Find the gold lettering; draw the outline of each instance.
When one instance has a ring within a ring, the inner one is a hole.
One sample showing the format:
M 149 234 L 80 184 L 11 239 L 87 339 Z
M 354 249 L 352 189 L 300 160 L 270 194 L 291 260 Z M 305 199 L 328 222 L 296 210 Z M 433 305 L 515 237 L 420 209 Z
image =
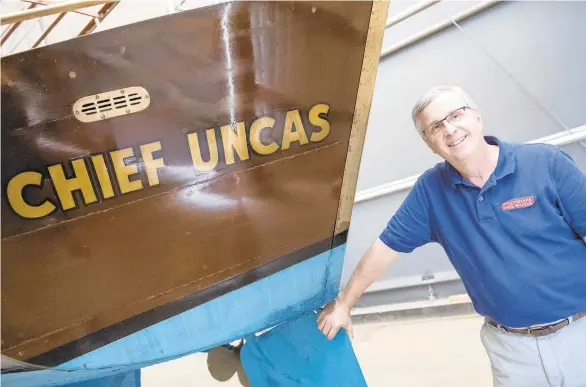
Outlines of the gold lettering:
M 22 172 L 11 179 L 7 186 L 7 195 L 8 201 L 13 210 L 19 215 L 24 218 L 33 219 L 42 217 L 48 215 L 53 212 L 56 208 L 49 200 L 46 200 L 37 206 L 33 206 L 26 203 L 23 197 L 23 191 L 26 186 L 33 185 L 41 187 L 42 175 L 37 172 Z
M 48 167 L 48 170 L 63 210 L 67 210 L 75 208 L 75 201 L 73 196 L 73 192 L 80 189 L 85 204 L 96 202 L 97 200 L 85 163 L 83 159 L 79 159 L 71 162 L 74 171 L 75 177 L 68 179 L 65 176 L 63 166 L 59 164 Z
M 204 172 L 210 171 L 214 169 L 218 162 L 218 151 L 216 143 L 216 136 L 213 128 L 206 130 L 206 135 L 210 157 L 210 161 L 204 162 L 199 144 L 197 132 L 191 133 L 187 136 L 193 164 L 196 170 Z
M 161 145 L 160 141 L 159 141 L 148 144 L 142 145 L 140 146 L 142 158 L 145 164 L 146 172 L 148 180 L 150 186 L 154 186 L 159 184 L 159 179 L 157 169 L 164 168 L 165 164 L 163 158 L 153 159 L 152 154 L 153 152 L 161 150 Z
M 226 165 L 234 164 L 235 160 L 233 150 L 234 149 L 241 160 L 247 160 L 249 157 L 246 138 L 245 127 L 244 122 L 238 122 L 236 125 L 236 133 L 233 129 L 232 125 L 226 125 L 221 127 L 222 137 L 226 161 Z
M 269 129 L 274 127 L 275 121 L 272 117 L 263 117 L 254 121 L 251 126 L 250 131 L 250 142 L 253 149 L 258 153 L 264 155 L 268 155 L 273 153 L 279 149 L 279 147 L 274 141 L 267 145 L 263 144 L 261 140 L 261 134 L 263 129 Z
M 311 124 L 322 129 L 318 132 L 313 132 L 310 138 L 312 142 L 318 142 L 323 140 L 329 134 L 330 130 L 330 124 L 326 119 L 319 115 L 323 114 L 327 115 L 330 107 L 326 104 L 318 104 L 311 108 L 309 115 L 309 120 Z
M 111 157 L 119 187 L 122 194 L 143 189 L 142 180 L 129 181 L 128 177 L 138 173 L 138 167 L 134 164 L 126 165 L 123 159 L 134 156 L 133 148 L 126 148 L 110 152 Z
M 115 195 L 113 189 L 110 179 L 109 173 L 107 169 L 103 155 L 99 154 L 101 155 L 92 156 L 92 162 L 97 175 L 98 180 L 100 184 L 101 190 L 104 198 L 110 198 Z
M 300 114 L 298 109 L 287 111 L 285 120 L 283 138 L 281 149 L 285 150 L 289 149 L 291 142 L 298 141 L 302 146 L 308 143 L 307 135 L 304 129 Z M 293 131 L 293 127 L 295 127 L 296 131 Z

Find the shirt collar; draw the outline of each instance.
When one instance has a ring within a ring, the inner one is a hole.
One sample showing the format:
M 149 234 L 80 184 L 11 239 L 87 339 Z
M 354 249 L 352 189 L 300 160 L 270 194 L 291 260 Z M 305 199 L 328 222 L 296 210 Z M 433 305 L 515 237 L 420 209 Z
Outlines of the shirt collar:
M 496 168 L 492 175 L 490 176 L 489 180 L 498 180 L 514 172 L 516 164 L 514 148 L 511 145 L 501 141 L 497 137 L 491 136 L 484 136 L 485 141 L 489 144 L 499 146 L 499 155 Z M 457 184 L 463 184 L 470 185 L 470 183 L 466 182 L 457 170 L 447 162 L 445 162 L 446 170 L 446 177 L 449 183 L 455 186 Z

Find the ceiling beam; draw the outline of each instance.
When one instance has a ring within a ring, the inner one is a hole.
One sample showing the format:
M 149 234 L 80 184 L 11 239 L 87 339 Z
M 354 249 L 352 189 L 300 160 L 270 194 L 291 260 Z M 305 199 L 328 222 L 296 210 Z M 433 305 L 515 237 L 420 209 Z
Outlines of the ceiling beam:
M 17 22 L 10 26 L 8 29 L 2 36 L 0 45 L 3 45 L 19 26 L 21 23 L 22 22 Z M 32 4 L 27 8 L 30 9 L 35 8 L 36 6 L 36 4 Z
M 33 45 L 31 48 L 36 48 L 47 36 L 55 27 L 61 20 L 66 14 L 67 13 L 61 13 L 51 24 L 43 33 L 39 38 Z
M 53 3 L 47 1 L 37 0 L 21 0 L 21 1 L 34 4 L 37 5 L 41 5 L 46 6 L 55 5 L 54 1 Z M 96 14 L 85 11 L 75 10 L 73 11 L 71 11 L 71 12 L 90 17 L 94 18 L 95 17 L 100 17 Z
M 98 21 L 102 21 L 118 4 L 118 2 L 108 3 L 103 5 L 98 13 L 98 18 L 92 18 L 89 22 L 82 30 L 78 35 L 79 36 L 85 35 L 91 33 L 98 25 Z
M 86 7 L 108 3 L 118 2 L 120 0 L 75 0 L 73 1 L 68 1 L 40 8 L 36 8 L 4 15 L 0 15 L 0 24 L 10 24 L 41 17 L 56 14 L 73 11 Z

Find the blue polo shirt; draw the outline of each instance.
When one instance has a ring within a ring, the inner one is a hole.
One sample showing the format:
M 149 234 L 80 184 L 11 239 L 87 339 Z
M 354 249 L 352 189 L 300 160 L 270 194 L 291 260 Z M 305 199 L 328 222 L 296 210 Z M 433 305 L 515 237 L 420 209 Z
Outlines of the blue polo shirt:
M 551 145 L 537 144 L 509 144 L 492 137 L 485 137 L 488 143 L 500 146 L 497 166 L 482 189 L 467 181 L 447 162 L 439 163 L 421 176 L 380 236 L 381 241 L 394 250 L 400 252 L 409 252 L 427 243 L 436 242 L 441 245 L 461 278 L 477 312 L 507 327 L 523 327 L 556 321 L 586 310 L 586 245 L 582 239 L 586 234 L 586 175 L 580 171 L 566 152 Z

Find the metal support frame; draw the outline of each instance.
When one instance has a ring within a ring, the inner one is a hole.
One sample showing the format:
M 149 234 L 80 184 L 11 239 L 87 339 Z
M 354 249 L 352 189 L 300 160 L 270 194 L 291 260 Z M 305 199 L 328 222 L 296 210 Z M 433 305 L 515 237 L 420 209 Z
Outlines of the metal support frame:
M 92 18 L 81 31 L 73 36 L 80 36 L 88 34 L 95 30 L 109 13 L 117 6 L 120 0 L 110 1 L 103 1 L 87 0 L 64 2 L 57 4 L 52 3 L 42 0 L 21 0 L 31 4 L 26 11 L 16 13 L 11 15 L 17 15 L 19 20 L 13 23 L 3 34 L 1 43 L 4 44 L 22 23 L 25 20 L 36 19 L 40 21 L 43 16 L 53 15 L 56 12 L 59 14 L 46 29 L 41 28 L 42 34 L 30 48 L 33 49 L 41 45 L 54 28 L 60 23 L 69 11 L 75 13 Z M 80 10 L 81 8 L 90 6 L 97 4 L 102 4 L 100 10 L 96 13 Z M 27 12 L 34 9 L 39 12 L 34 14 Z M 38 4 L 44 7 L 36 8 Z M 5 14 L 3 21 L 8 17 Z M 65 10 L 59 13 L 58 10 Z M 14 47 L 18 47 L 19 43 Z
M 427 0 L 417 3 L 401 12 L 394 15 L 387 20 L 385 28 L 388 28 L 399 23 L 404 20 L 422 11 L 441 1 L 439 0 Z
M 118 2 L 111 2 L 103 5 L 98 12 L 98 17 L 93 18 L 82 30 L 78 35 L 79 36 L 85 35 L 90 33 L 98 27 L 100 22 L 118 5 Z
M 40 44 L 47 36 L 56 26 L 66 14 L 67 13 L 62 13 L 58 15 L 58 16 L 47 28 L 33 45 L 31 48 L 35 48 L 39 46 Z
M 368 293 L 409 288 L 420 286 L 456 281 L 460 280 L 460 278 L 456 271 L 445 271 L 443 272 L 437 272 L 432 275 L 422 276 L 412 276 L 378 281 L 369 286 L 364 293 Z
M 28 9 L 24 11 L 17 12 L 0 16 L 0 24 L 7 24 L 16 23 L 40 17 L 73 11 L 83 8 L 108 3 L 117 2 L 121 0 L 75 0 L 60 3 L 40 8 Z
M 381 55 L 381 59 L 395 53 L 409 46 L 434 34 L 448 27 L 453 25 L 453 21 L 459 22 L 460 21 L 468 18 L 497 4 L 503 1 L 501 0 L 490 0 L 482 3 L 441 22 L 431 27 L 421 31 L 386 49 L 382 50 Z
M 353 317 L 359 317 L 371 315 L 378 315 L 399 313 L 397 314 L 400 315 L 406 311 L 424 310 L 428 308 L 449 307 L 467 305 L 471 305 L 471 301 L 467 294 L 462 294 L 453 296 L 445 298 L 439 298 L 399 303 L 362 307 L 356 307 L 352 309 L 351 313 Z
M 20 0 L 20 1 L 37 5 L 50 6 L 55 4 L 56 3 L 51 3 L 47 1 L 37 0 Z M 71 11 L 71 12 L 90 17 L 98 17 L 98 15 L 86 11 L 76 10 Z
M 20 25 L 23 22 L 17 22 L 12 25 L 9 28 L 2 36 L 1 40 L 0 45 L 3 45 L 8 39 L 15 31 Z M 29 10 L 35 8 L 37 4 L 34 3 L 29 6 L 27 10 Z

